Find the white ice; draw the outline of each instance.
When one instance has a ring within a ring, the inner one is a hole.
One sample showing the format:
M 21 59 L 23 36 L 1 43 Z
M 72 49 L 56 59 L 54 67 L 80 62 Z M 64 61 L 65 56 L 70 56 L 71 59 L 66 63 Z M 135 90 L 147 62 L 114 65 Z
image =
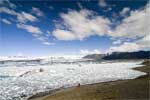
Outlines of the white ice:
M 133 70 L 132 69 L 132 68 L 142 66 L 141 64 L 140 66 L 141 61 L 137 61 L 135 62 L 117 62 L 97 63 L 89 63 L 81 62 L 69 64 L 63 64 L 61 63 L 40 65 L 32 66 L 24 66 L 18 67 L 14 65 L 15 66 L 5 67 L 0 67 L 0 76 L 9 76 L 8 78 L 4 78 L 0 79 L 0 100 L 25 100 L 30 96 L 39 92 L 44 92 L 44 91 L 56 89 L 62 87 L 67 87 L 76 86 L 78 83 L 83 84 L 89 84 L 93 83 L 102 82 L 113 81 L 121 79 L 132 79 L 145 74 L 145 73 L 139 71 Z M 24 95 L 27 97 L 20 97 Z M 42 69 L 42 71 L 39 70 Z

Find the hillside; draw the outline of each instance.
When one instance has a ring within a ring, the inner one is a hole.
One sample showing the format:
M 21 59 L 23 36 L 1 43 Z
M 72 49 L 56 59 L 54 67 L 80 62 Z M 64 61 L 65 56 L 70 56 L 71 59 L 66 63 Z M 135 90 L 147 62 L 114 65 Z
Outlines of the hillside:
M 83 58 L 95 60 L 101 59 L 106 55 L 104 54 L 89 54 L 91 55 L 87 55 L 83 57 Z
M 150 57 L 150 51 L 139 51 L 137 52 L 115 52 L 111 54 L 104 57 L 103 58 L 103 59 L 108 60 L 122 59 L 149 59 Z
M 104 59 L 102 60 L 111 60 L 126 59 L 149 59 L 150 57 L 150 51 L 139 51 L 135 52 L 114 52 L 111 54 L 106 55 L 104 54 L 95 54 L 89 55 L 82 57 L 85 58 L 98 60 L 102 59 L 100 60 Z

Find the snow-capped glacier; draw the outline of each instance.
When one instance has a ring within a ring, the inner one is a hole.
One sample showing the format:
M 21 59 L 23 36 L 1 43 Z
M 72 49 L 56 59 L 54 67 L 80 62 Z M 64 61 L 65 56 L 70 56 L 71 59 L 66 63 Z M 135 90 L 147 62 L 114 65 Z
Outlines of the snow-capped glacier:
M 0 100 L 25 100 L 32 95 L 36 94 L 37 93 L 56 89 L 62 87 L 68 87 L 75 86 L 80 83 L 81 84 L 88 84 L 102 82 L 113 81 L 121 79 L 132 79 L 145 74 L 145 73 L 138 71 L 130 69 L 132 68 L 141 66 L 143 65 L 140 65 L 141 61 L 119 62 L 100 62 L 102 63 L 94 62 L 83 62 L 78 60 L 72 59 L 66 58 L 68 59 L 61 58 L 57 59 L 51 58 L 52 59 L 36 60 L 32 61 L 28 60 L 23 60 L 19 61 L 18 59 L 14 61 L 4 60 L 6 61 L 0 61 Z

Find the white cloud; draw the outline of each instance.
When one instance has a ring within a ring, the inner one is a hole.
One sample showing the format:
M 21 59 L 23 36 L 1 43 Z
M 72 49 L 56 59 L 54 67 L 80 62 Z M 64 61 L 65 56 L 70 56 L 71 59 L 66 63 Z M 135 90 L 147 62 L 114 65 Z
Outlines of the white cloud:
M 126 42 L 119 46 L 120 51 L 123 51 L 123 49 L 129 50 L 127 44 L 128 44 L 130 49 L 131 47 L 144 48 L 148 48 L 149 44 L 148 46 L 149 40 L 148 42 L 149 37 L 150 31 L 150 27 L 149 29 L 150 23 L 150 18 L 149 20 L 150 12 L 150 8 L 148 5 L 144 8 L 146 9 L 134 10 L 136 11 L 131 11 L 130 8 L 125 7 L 120 13 L 122 15 L 127 15 L 125 14 L 129 13 L 131 14 L 128 16 L 124 16 L 124 18 L 117 26 L 112 29 L 111 25 L 114 23 L 109 20 L 109 19 L 102 16 L 96 14 L 95 12 L 88 10 L 82 8 L 80 11 L 71 10 L 67 13 L 63 13 L 59 15 L 61 16 L 63 25 L 59 23 L 61 27 L 56 27 L 56 29 L 51 32 L 51 34 L 60 40 L 83 40 L 89 37 L 94 35 L 103 36 L 109 36 L 115 38 L 128 38 L 132 39 L 143 38 L 133 43 Z M 36 17 L 29 13 L 23 11 L 20 13 L 15 11 L 15 10 L 4 7 L 0 7 L 0 13 L 4 13 L 12 15 L 17 17 L 18 22 L 22 23 L 21 24 L 17 24 L 17 27 L 23 29 L 27 30 L 28 32 L 35 33 L 42 33 L 42 31 L 37 27 L 35 27 L 31 25 L 25 25 L 26 22 L 34 22 L 38 20 Z M 105 7 L 108 6 L 104 0 L 100 0 L 99 3 L 101 7 Z M 38 12 L 41 11 L 37 8 L 34 7 L 32 8 L 33 12 L 37 12 L 37 16 L 41 16 L 43 14 L 41 13 L 38 14 Z M 121 44 L 119 40 L 112 43 L 116 44 Z M 117 50 L 116 47 L 112 47 L 111 49 Z M 6 23 L 10 23 L 7 21 L 5 20 Z M 131 51 L 133 50 L 132 48 Z
M 113 52 L 115 51 L 124 52 L 128 51 L 129 52 L 133 51 L 150 49 L 149 45 L 150 41 L 147 40 L 149 39 L 147 34 L 150 34 L 150 28 L 147 27 L 150 26 L 150 21 L 148 17 L 150 16 L 150 10 L 149 6 L 146 6 L 145 9 L 142 9 L 133 11 L 129 11 L 130 13 L 130 15 L 125 17 L 121 22 L 121 23 L 116 26 L 116 27 L 112 29 L 111 26 L 113 23 L 108 19 L 101 16 L 97 16 L 94 12 L 88 10 L 82 9 L 79 11 L 70 10 L 67 14 L 61 14 L 61 17 L 63 20 L 62 24 L 63 22 L 64 24 L 60 26 L 62 27 L 56 27 L 56 29 L 51 33 L 59 40 L 82 40 L 89 37 L 94 35 L 103 36 L 110 36 L 110 37 L 115 39 L 116 40 L 112 43 L 115 44 L 119 45 L 121 46 L 116 46 L 110 47 L 110 49 L 106 51 L 109 52 Z M 137 41 L 132 42 L 132 43 L 126 40 L 135 40 L 142 37 L 144 37 L 144 38 Z M 86 52 L 88 53 L 89 52 L 85 50 L 85 52 Z M 82 53 L 84 52 L 83 50 Z
M 20 23 L 17 23 L 16 27 L 17 25 L 17 29 L 18 28 L 26 30 L 28 32 L 32 33 L 32 34 L 34 37 L 42 42 L 42 44 L 47 45 L 54 45 L 54 43 L 52 43 L 48 42 L 48 40 L 47 36 L 43 36 L 45 35 L 41 33 L 43 33 L 39 27 L 36 27 L 32 25 L 27 25 L 26 22 L 36 22 L 38 19 L 33 15 L 29 13 L 23 11 L 21 12 L 16 12 L 15 10 L 7 8 L 8 7 L 1 7 L 0 9 L 0 13 L 5 13 L 16 17 L 18 19 L 13 20 Z M 40 11 L 40 9 L 33 7 L 31 12 L 37 15 L 37 16 L 41 16 L 45 15 Z M 11 24 L 11 22 L 6 19 L 2 19 L 1 21 L 7 24 Z
M 124 42 L 122 45 L 118 46 L 114 46 L 109 48 L 107 52 L 109 53 L 114 52 L 131 52 L 140 50 L 139 44 L 138 46 L 136 43 Z
M 111 30 L 109 34 L 110 36 L 115 37 L 133 38 L 142 37 L 146 36 L 146 34 L 149 34 L 150 30 L 150 28 L 148 28 L 150 25 L 150 18 L 149 20 L 150 12 L 150 7 L 147 6 L 145 9 L 141 10 L 131 11 L 131 15 L 128 17 L 124 18 L 122 22 L 114 29 L 116 30 Z
M 99 0 L 99 5 L 102 7 L 106 7 L 107 5 L 108 4 L 104 1 L 106 0 Z
M 51 31 L 47 30 L 46 33 L 50 35 L 51 33 Z
M 44 36 L 41 34 L 39 35 L 38 36 L 37 34 L 36 39 L 41 41 L 43 45 L 54 45 L 54 43 L 48 41 L 48 38 Z
M 8 20 L 6 19 L 2 19 L 1 21 L 6 24 L 13 24 Z
M 30 14 L 25 12 L 22 12 L 17 14 L 17 18 L 19 22 L 24 23 L 28 21 L 33 22 L 37 21 L 37 18 L 34 16 Z
M 1 0 L 0 3 L 0 5 L 4 6 L 8 6 L 13 9 L 16 8 L 16 5 L 12 3 L 8 0 Z
M 62 25 L 62 27 L 65 26 L 68 30 L 63 30 L 60 28 L 58 28 L 51 33 L 58 39 L 61 40 L 82 40 L 89 37 L 89 36 L 96 35 L 102 36 L 103 35 L 106 33 L 108 33 L 110 21 L 106 18 L 104 18 L 101 16 L 94 16 L 94 12 L 84 9 L 83 9 L 78 12 L 73 10 L 70 11 L 66 14 L 61 14 L 61 17 L 63 20 L 64 25 Z
M 17 24 L 17 27 L 21 29 L 25 29 L 27 31 L 31 33 L 37 34 L 41 34 L 42 32 L 39 28 L 31 25 L 19 24 Z
M 101 54 L 101 51 L 97 49 L 92 50 L 88 50 L 87 49 L 83 50 L 80 50 L 80 52 L 82 55 L 93 54 Z
M 44 41 L 43 44 L 46 45 L 54 45 L 54 43 L 52 43 Z
M 141 50 L 150 50 L 150 34 L 147 34 L 146 36 L 133 42 L 125 42 L 119 46 L 114 46 L 110 47 L 108 51 L 106 51 L 110 53 L 113 52 L 131 52 Z
M 117 45 L 115 44 L 121 44 L 123 42 L 119 39 L 115 41 L 113 41 L 113 44 Z
M 140 50 L 150 50 L 150 35 L 149 37 L 150 31 L 150 27 L 149 29 L 150 23 L 150 19 L 148 18 L 150 15 L 150 7 L 148 6 L 146 6 L 145 9 L 133 11 L 131 11 L 131 15 L 128 17 L 124 18 L 121 24 L 116 27 L 115 31 L 112 31 L 110 33 L 112 32 L 112 34 L 110 34 L 110 36 L 115 37 L 125 38 L 136 39 L 140 37 L 144 37 L 143 38 L 138 40 L 131 43 L 130 42 L 126 42 L 119 46 L 109 47 L 111 48 L 107 51 L 110 52 L 119 51 L 121 52 L 126 51 L 130 52 Z
M 12 15 L 17 15 L 17 11 L 16 13 L 15 11 L 10 9 L 6 7 L 1 7 L 0 9 L 0 13 L 4 13 Z
M 32 8 L 32 13 L 38 16 L 44 16 L 44 14 L 39 8 L 33 7 Z
M 124 8 L 123 9 L 120 13 L 121 16 L 124 16 L 129 13 L 130 9 L 131 8 L 126 7 Z
M 17 21 L 22 22 L 20 23 L 24 23 L 28 21 L 33 22 L 37 21 L 37 18 L 29 13 L 27 13 L 23 11 L 21 13 L 17 12 L 16 11 L 5 7 L 1 7 L 0 9 L 0 13 L 4 13 L 12 15 L 17 17 Z
M 52 35 L 51 31 L 47 30 L 46 32 L 46 34 L 47 32 L 46 37 L 51 37 Z
M 62 30 L 58 29 L 55 30 L 55 32 L 54 30 L 52 34 L 58 39 L 61 40 L 75 40 L 76 38 L 76 36 L 72 33 L 69 31 Z
M 54 45 L 54 43 L 48 42 L 48 38 L 44 36 L 43 35 L 41 30 L 37 27 L 31 25 L 21 24 L 17 24 L 17 26 L 18 28 L 26 30 L 28 32 L 32 33 L 32 34 L 36 39 L 41 41 L 43 43 L 41 44 L 48 45 Z
M 136 42 L 140 47 L 142 49 L 146 49 L 150 50 L 150 33 L 148 34 L 144 37 L 143 38 L 136 41 Z
M 47 38 L 42 36 L 37 37 L 37 39 L 41 41 L 43 42 L 48 40 L 47 39 Z

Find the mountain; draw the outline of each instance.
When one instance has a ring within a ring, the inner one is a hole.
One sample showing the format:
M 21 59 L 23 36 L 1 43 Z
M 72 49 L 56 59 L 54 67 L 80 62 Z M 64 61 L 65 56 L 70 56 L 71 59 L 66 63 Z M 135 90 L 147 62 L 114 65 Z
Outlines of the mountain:
M 122 59 L 150 59 L 150 51 L 139 51 L 135 52 L 115 52 L 111 54 L 104 57 L 103 58 L 103 59 L 108 60 Z
M 83 57 L 84 58 L 94 60 L 99 60 L 103 58 L 103 57 L 107 55 L 104 54 L 90 54 Z
M 135 52 L 114 52 L 111 54 L 105 55 L 107 54 L 95 54 L 84 56 L 83 58 L 93 59 L 98 60 L 102 59 L 105 60 L 112 60 L 127 59 L 150 59 L 150 51 L 139 51 Z

